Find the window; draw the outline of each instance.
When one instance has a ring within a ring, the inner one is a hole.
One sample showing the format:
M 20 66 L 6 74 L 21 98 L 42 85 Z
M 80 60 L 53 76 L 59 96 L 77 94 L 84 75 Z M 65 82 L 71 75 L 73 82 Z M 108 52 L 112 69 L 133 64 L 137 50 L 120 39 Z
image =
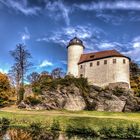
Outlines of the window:
M 94 58 L 94 55 L 91 55 L 90 58 Z
M 81 70 L 83 67 L 81 64 L 80 66 Z
M 104 60 L 104 64 L 107 64 L 107 60 Z
M 93 63 L 90 63 L 90 67 L 94 66 L 93 65 Z
M 113 59 L 113 64 L 117 63 L 116 62 L 116 59 Z
M 123 64 L 127 63 L 126 62 L 125 58 L 124 60 L 123 58 Z
M 101 65 L 100 64 L 99 60 L 98 62 L 97 60 L 97 66 Z
M 81 79 L 83 76 L 83 74 L 80 74 Z

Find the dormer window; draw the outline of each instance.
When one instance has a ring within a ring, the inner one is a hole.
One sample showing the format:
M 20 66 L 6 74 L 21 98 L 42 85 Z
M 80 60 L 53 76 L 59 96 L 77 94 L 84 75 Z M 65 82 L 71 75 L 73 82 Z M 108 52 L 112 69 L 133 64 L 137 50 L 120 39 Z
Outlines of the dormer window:
M 94 58 L 94 55 L 91 55 L 90 58 Z

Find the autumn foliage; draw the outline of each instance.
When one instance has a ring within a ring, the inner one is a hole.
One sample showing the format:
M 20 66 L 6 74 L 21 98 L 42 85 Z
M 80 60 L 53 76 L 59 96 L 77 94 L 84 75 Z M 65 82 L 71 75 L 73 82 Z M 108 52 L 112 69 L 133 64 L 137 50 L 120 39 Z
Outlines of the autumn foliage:
M 10 103 L 12 99 L 12 98 L 14 95 L 14 90 L 11 88 L 9 79 L 8 78 L 6 74 L 4 74 L 0 73 L 0 106 L 4 106 Z

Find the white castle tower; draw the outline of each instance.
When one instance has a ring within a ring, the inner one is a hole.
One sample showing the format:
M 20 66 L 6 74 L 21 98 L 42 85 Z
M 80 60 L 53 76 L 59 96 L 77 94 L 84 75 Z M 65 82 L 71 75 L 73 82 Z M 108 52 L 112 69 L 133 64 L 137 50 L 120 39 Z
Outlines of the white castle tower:
M 85 48 L 82 41 L 78 38 L 76 37 L 75 37 L 71 40 L 70 41 L 67 47 L 68 51 L 68 61 L 67 74 L 71 74 L 76 77 L 78 77 L 79 74 L 78 69 L 78 63 L 82 54 L 83 54 L 84 48 Z

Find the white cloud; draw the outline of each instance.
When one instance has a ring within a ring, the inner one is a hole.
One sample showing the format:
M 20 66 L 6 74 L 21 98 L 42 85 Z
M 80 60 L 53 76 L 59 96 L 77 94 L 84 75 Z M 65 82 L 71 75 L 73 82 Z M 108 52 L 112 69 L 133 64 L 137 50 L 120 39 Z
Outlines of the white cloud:
M 53 66 L 53 63 L 47 60 L 43 60 L 41 64 L 38 66 L 40 67 Z
M 131 1 L 127 0 L 123 1 L 118 0 L 113 2 L 110 1 L 110 2 L 101 1 L 97 2 L 91 1 L 93 2 L 85 4 L 81 4 L 79 5 L 80 4 L 75 4 L 75 6 L 83 10 L 89 11 L 96 10 L 140 10 L 140 1 L 132 0 Z
M 105 49 L 114 48 L 114 43 L 110 43 L 104 42 L 105 43 L 101 43 L 99 46 L 100 48 Z
M 44 37 L 36 39 L 36 41 L 41 42 L 39 41 L 51 42 L 56 43 L 62 46 L 62 47 L 66 47 L 71 39 L 75 37 L 76 36 L 81 39 L 84 43 L 85 47 L 89 49 L 94 48 L 95 50 L 94 45 L 96 44 L 94 44 L 96 39 L 100 39 L 101 35 L 105 35 L 106 33 L 101 29 L 97 27 L 92 27 L 91 25 L 81 26 L 79 25 L 74 27 L 72 26 L 68 26 L 70 27 L 63 28 L 60 30 L 56 30 L 50 34 L 44 36 Z
M 58 19 L 62 16 L 65 21 L 67 25 L 70 25 L 70 21 L 69 14 L 70 10 L 69 7 L 64 4 L 65 3 L 60 0 L 54 2 L 50 2 L 52 1 L 46 2 L 46 9 L 52 12 L 51 14 L 50 12 L 50 16 L 55 19 Z
M 29 2 L 26 0 L 17 1 L 13 0 L 0 0 L 0 2 L 7 6 L 7 7 L 12 8 L 12 9 L 17 11 L 18 12 L 23 13 L 25 15 L 36 15 L 41 9 L 38 7 L 29 7 L 27 3 Z
M 30 39 L 30 35 L 29 31 L 27 27 L 26 28 L 25 26 L 24 31 L 21 35 L 21 39 L 24 43 L 25 41 Z
M 136 37 L 135 37 L 132 42 L 133 46 L 133 48 L 139 48 L 140 50 L 140 36 Z
M 131 50 L 130 50 L 127 52 L 124 53 L 129 56 L 132 60 L 139 61 L 140 61 L 140 36 L 138 36 L 136 37 L 132 40 L 131 45 L 132 46 Z
M 125 54 L 131 58 L 131 59 L 136 61 L 140 61 L 140 49 L 138 48 L 134 48 L 136 49 L 133 49 L 125 53 L 123 54 Z
M 65 65 L 67 65 L 67 61 L 65 60 L 61 60 L 61 63 Z

